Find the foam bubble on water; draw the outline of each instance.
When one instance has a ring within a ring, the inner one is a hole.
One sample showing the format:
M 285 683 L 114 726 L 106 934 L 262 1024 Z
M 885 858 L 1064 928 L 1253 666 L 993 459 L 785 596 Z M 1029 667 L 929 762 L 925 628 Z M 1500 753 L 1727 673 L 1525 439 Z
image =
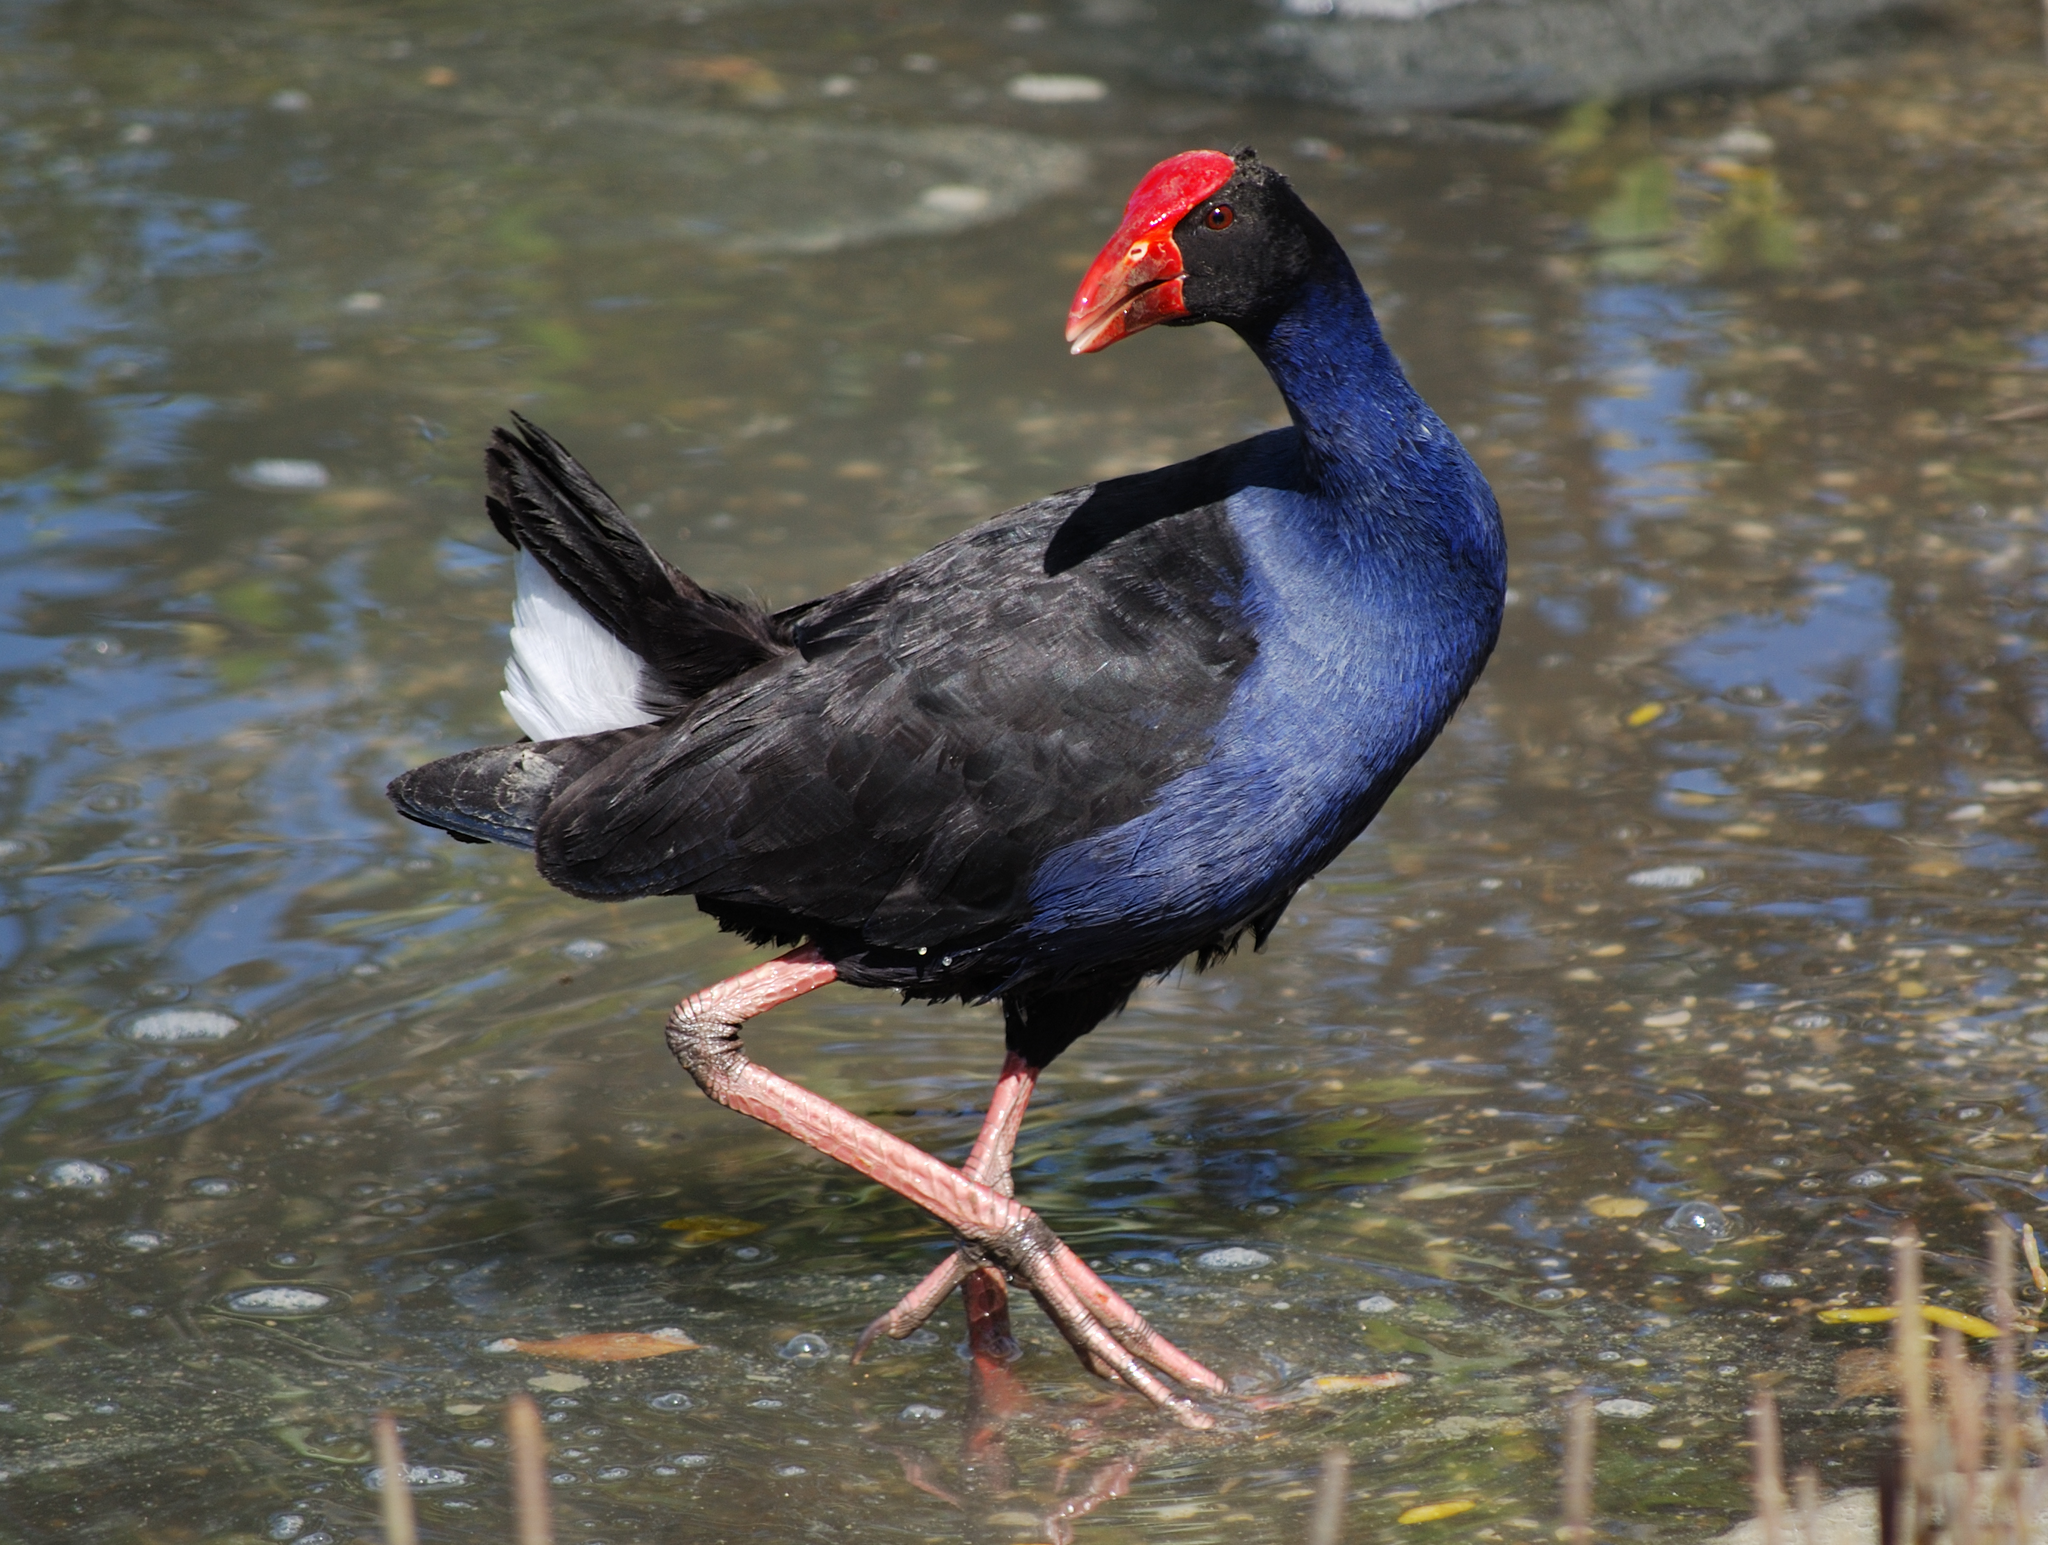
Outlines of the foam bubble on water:
M 74 1293 L 89 1291 L 97 1282 L 92 1273 L 65 1271 L 51 1274 L 44 1278 L 44 1285 L 56 1291 Z
M 1024 74 L 1011 79 L 1006 86 L 1007 94 L 1015 100 L 1044 105 L 1084 103 L 1101 101 L 1108 96 L 1108 87 L 1104 82 L 1093 77 L 1074 74 Z
M 105 1188 L 112 1183 L 114 1176 L 110 1168 L 92 1161 L 80 1159 L 65 1159 L 49 1162 L 36 1172 L 42 1185 L 52 1190 L 96 1190 Z
M 609 953 L 611 947 L 603 941 L 585 938 L 571 941 L 563 945 L 560 952 L 571 959 L 586 963 L 597 960 Z
M 830 1344 L 821 1336 L 811 1332 L 802 1332 L 785 1342 L 779 1350 L 779 1357 L 801 1365 L 809 1365 L 827 1360 L 831 1354 Z
M 142 1253 L 151 1253 L 165 1248 L 171 1243 L 167 1236 L 157 1231 L 145 1229 L 133 1229 L 122 1232 L 115 1236 L 115 1243 L 126 1249 Z
M 308 1287 L 289 1285 L 270 1285 L 234 1291 L 226 1296 L 225 1303 L 233 1312 L 262 1317 L 299 1317 L 323 1312 L 336 1302 L 333 1294 Z
M 251 488 L 288 491 L 314 491 L 327 487 L 330 480 L 328 469 L 319 461 L 291 458 L 260 458 L 234 470 L 233 476 L 237 482 Z
M 1635 872 L 1627 876 L 1627 883 L 1636 887 L 1654 889 L 1684 889 L 1700 885 L 1706 878 L 1706 869 L 1697 865 L 1666 865 Z
M 1204 1251 L 1196 1257 L 1196 1264 L 1209 1270 L 1234 1271 L 1253 1270 L 1272 1265 L 1273 1257 L 1261 1251 L 1243 1246 L 1223 1246 Z
M 162 1009 L 143 1014 L 129 1021 L 123 1032 L 127 1039 L 145 1045 L 168 1045 L 222 1041 L 240 1028 L 240 1021 L 225 1012 L 207 1009 Z
M 468 1472 L 448 1467 L 423 1465 L 407 1465 L 404 1472 L 407 1486 L 414 1491 L 453 1489 L 469 1485 Z M 378 1492 L 383 1489 L 385 1477 L 383 1467 L 371 1467 L 363 1473 L 363 1482 L 367 1489 Z
M 1689 1201 L 1681 1204 L 1669 1215 L 1662 1226 L 1664 1231 L 1676 1239 L 1691 1253 L 1700 1253 L 1733 1236 L 1738 1231 L 1735 1222 L 1717 1205 L 1704 1201 Z
M 937 1421 L 943 1418 L 946 1414 L 944 1409 L 924 1403 L 912 1403 L 904 1408 L 899 1414 L 899 1420 L 918 1423 Z
M 1369 1314 L 1382 1314 L 1394 1312 L 1399 1308 L 1397 1301 L 1383 1293 L 1358 1300 L 1355 1306 L 1357 1312 Z

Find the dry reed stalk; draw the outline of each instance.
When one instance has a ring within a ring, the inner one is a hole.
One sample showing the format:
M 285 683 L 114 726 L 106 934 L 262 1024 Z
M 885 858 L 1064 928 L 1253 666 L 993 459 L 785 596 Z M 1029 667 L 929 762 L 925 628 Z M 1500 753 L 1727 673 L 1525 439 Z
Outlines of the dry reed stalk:
M 1961 1334 L 1951 1327 L 1943 1327 L 1940 1333 L 1940 1353 L 1947 1404 L 1945 1514 L 1950 1545 L 1977 1545 L 1977 1511 L 1980 1473 L 1984 1462 L 1983 1422 L 1985 1394 L 1981 1372 L 1965 1358 Z
M 1591 1522 L 1595 1440 L 1595 1415 L 1591 1398 L 1581 1390 L 1567 1402 L 1562 1501 L 1565 1524 L 1561 1533 L 1566 1545 L 1592 1545 Z
M 552 1545 L 553 1536 L 546 1469 L 546 1442 L 540 1414 L 532 1398 L 522 1393 L 513 1396 L 508 1403 L 506 1422 L 511 1454 L 516 1545 Z
M 1769 1389 L 1759 1386 L 1754 1391 L 1750 1414 L 1754 1462 L 1752 1481 L 1753 1500 L 1765 1545 L 1786 1545 L 1784 1534 L 1784 1495 L 1782 1481 L 1781 1436 L 1775 1399 Z
M 1795 1478 L 1794 1493 L 1800 1529 L 1801 1545 L 1819 1545 L 1819 1516 L 1820 1496 L 1818 1474 L 1810 1464 L 1802 1467 Z
M 1349 1455 L 1344 1448 L 1332 1448 L 1324 1452 L 1315 1503 L 1308 1533 L 1308 1545 L 1341 1545 L 1345 1504 L 1348 1488 Z
M 1896 1523 L 1898 1541 L 1917 1543 L 1930 1524 L 1928 1465 L 1933 1457 L 1934 1430 L 1931 1422 L 1925 1328 L 1921 1311 L 1922 1298 L 1919 1243 L 1916 1231 L 1908 1224 L 1893 1235 L 1894 1350 L 1904 1415 Z
M 1995 1351 L 1993 1415 L 1999 1476 L 1996 1503 L 1999 1523 L 1998 1536 L 2003 1545 L 2026 1545 L 2027 1519 L 2022 1507 L 2020 1467 L 2021 1434 L 2017 1410 L 2018 1360 L 2017 1312 L 2012 1287 L 2015 1270 L 2012 1231 L 1999 1220 L 1989 1226 L 1993 1315 L 2000 1332 Z
M 394 1418 L 386 1412 L 378 1414 L 373 1425 L 373 1444 L 381 1475 L 380 1496 L 385 1545 L 417 1545 L 416 1519 L 408 1482 L 407 1467 Z

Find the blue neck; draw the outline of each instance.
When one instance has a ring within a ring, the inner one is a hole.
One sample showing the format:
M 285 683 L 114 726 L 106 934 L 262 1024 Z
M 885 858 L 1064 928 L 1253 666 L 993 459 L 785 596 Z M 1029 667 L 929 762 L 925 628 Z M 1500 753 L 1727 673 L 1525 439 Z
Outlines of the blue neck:
M 1287 308 L 1269 321 L 1242 327 L 1241 334 L 1268 370 L 1303 437 L 1307 473 L 1318 490 L 1342 499 L 1374 498 L 1403 464 L 1453 446 L 1440 422 L 1414 390 L 1381 333 L 1369 301 L 1341 248 L 1324 254 Z

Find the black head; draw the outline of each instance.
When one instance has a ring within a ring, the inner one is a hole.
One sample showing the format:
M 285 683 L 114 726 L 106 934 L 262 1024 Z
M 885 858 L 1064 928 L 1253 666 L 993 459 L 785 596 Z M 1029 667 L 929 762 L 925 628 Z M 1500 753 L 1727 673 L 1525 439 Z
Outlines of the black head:
M 1066 332 L 1074 353 L 1093 352 L 1150 325 L 1217 321 L 1241 331 L 1256 331 L 1286 308 L 1319 265 L 1343 254 L 1333 235 L 1299 198 L 1285 177 L 1246 148 L 1232 157 L 1211 151 L 1186 152 L 1156 166 L 1135 190 L 1118 231 L 1097 258 L 1076 293 Z

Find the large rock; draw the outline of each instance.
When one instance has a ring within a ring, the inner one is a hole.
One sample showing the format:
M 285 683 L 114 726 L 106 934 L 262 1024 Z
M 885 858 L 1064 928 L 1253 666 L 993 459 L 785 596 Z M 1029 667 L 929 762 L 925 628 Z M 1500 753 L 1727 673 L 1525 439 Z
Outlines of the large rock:
M 1883 15 L 1918 8 L 1915 0 L 1265 0 L 1212 0 L 1204 5 L 1146 10 L 1105 0 L 1095 14 L 1132 45 L 1148 34 L 1127 58 L 1133 66 L 1181 83 L 1346 103 L 1378 114 L 1557 105 L 1584 99 L 1711 84 L 1759 84 L 1855 43 L 1858 32 Z

